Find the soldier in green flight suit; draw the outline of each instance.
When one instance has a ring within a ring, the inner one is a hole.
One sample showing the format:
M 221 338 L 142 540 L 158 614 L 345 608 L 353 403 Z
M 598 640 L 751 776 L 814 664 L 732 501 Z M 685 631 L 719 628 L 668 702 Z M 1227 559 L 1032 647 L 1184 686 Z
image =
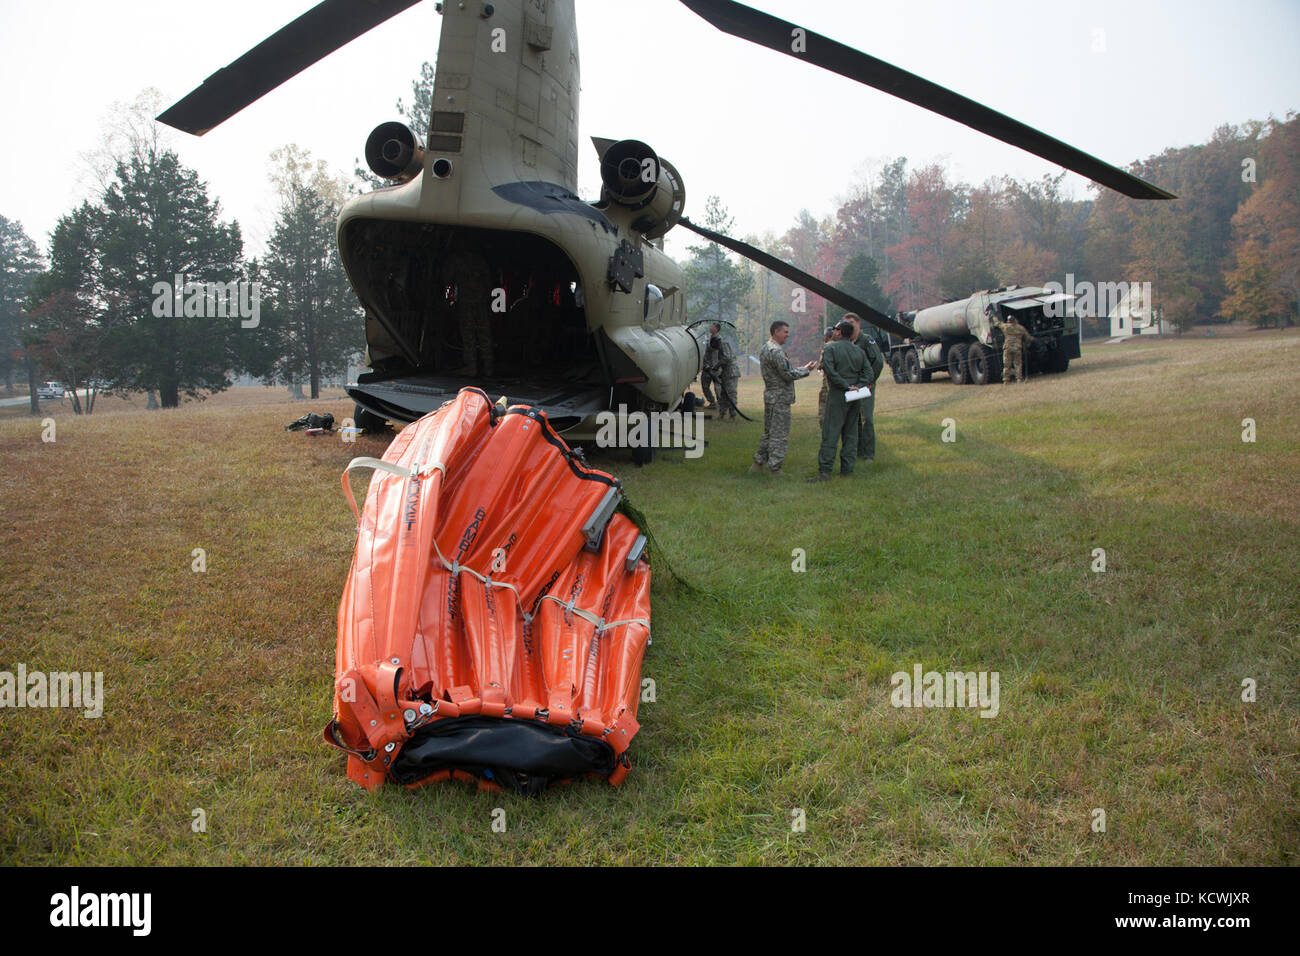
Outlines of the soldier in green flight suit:
M 806 480 L 810 482 L 829 481 L 838 445 L 840 449 L 841 475 L 852 475 L 855 466 L 860 425 L 860 400 L 848 401 L 844 393 L 860 388 L 869 381 L 871 373 L 865 351 L 851 342 L 855 329 L 852 321 L 842 320 L 837 326 L 842 337 L 826 345 L 822 358 L 822 365 L 829 383 L 826 411 L 818 460 L 819 474 Z
M 860 317 L 854 313 L 849 313 L 844 317 L 853 323 L 856 333 L 852 341 L 865 353 L 870 369 L 870 379 L 867 384 L 873 395 L 861 400 L 858 442 L 858 459 L 867 462 L 873 461 L 875 453 L 874 408 L 876 384 L 885 364 L 884 356 L 873 335 L 863 331 Z

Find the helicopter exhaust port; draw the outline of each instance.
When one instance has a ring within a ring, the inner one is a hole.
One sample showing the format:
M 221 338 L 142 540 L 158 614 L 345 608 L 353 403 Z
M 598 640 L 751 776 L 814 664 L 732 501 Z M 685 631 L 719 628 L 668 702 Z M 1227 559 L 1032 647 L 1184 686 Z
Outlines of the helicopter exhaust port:
M 376 175 L 399 183 L 408 182 L 423 170 L 425 149 L 408 126 L 397 122 L 386 122 L 376 127 L 367 139 L 365 150 L 367 164 Z
M 603 185 L 602 199 L 638 213 L 631 221 L 632 228 L 642 233 L 649 239 L 657 239 L 667 233 L 680 219 L 684 208 L 685 192 L 680 174 L 670 163 L 658 156 L 650 146 L 638 140 L 624 140 L 616 142 L 601 141 L 601 174 Z

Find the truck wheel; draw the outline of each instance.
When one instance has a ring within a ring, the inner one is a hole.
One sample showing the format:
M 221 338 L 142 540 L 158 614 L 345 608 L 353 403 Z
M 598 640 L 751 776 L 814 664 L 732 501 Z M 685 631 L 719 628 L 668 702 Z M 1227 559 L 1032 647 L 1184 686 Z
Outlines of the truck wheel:
M 949 351 L 948 369 L 950 377 L 954 384 L 961 385 L 968 383 L 968 370 L 967 366 L 968 344 L 962 343 L 952 347 Z
M 367 433 L 373 434 L 386 431 L 388 427 L 386 420 L 364 408 L 359 404 L 355 404 L 353 419 L 356 427 L 363 429 Z
M 969 346 L 967 361 L 968 379 L 971 384 L 980 385 L 987 385 L 990 381 L 989 356 L 988 350 L 980 343 L 976 342 Z
M 916 384 L 922 381 L 922 374 L 920 368 L 919 360 L 914 350 L 907 352 L 904 363 L 905 367 L 905 376 L 908 383 Z
M 1050 371 L 1057 373 L 1062 373 L 1068 370 L 1070 359 L 1063 349 L 1058 349 L 1052 353 L 1052 357 L 1050 365 Z
M 900 384 L 906 383 L 906 377 L 903 368 L 902 358 L 900 353 L 895 352 L 890 358 L 890 365 L 895 383 Z

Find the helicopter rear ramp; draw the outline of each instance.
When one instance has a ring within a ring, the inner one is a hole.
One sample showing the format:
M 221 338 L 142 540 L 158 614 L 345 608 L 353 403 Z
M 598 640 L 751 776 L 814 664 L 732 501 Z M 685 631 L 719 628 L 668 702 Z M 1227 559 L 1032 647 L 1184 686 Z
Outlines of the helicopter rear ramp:
M 476 381 L 474 385 L 495 398 L 505 396 L 511 404 L 527 405 L 545 414 L 553 429 L 561 433 L 571 430 L 608 407 L 609 389 L 538 376 L 531 378 L 502 378 Z M 413 421 L 453 400 L 465 383 L 457 377 L 429 375 L 424 376 L 367 374 L 347 386 L 347 394 L 361 406 L 381 418 L 404 423 Z

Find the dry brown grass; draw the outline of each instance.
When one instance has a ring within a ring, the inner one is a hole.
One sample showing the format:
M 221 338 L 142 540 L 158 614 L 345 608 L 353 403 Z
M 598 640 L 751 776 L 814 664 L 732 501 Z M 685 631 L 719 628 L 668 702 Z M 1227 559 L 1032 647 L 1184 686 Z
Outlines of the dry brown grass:
M 1181 864 L 1295 862 L 1300 841 L 1300 609 L 1294 581 L 1300 550 L 1296 473 L 1300 465 L 1300 333 L 1091 347 L 1070 372 L 1013 388 L 883 385 L 877 414 L 881 455 L 852 485 L 767 484 L 743 476 L 758 435 L 753 425 L 709 423 L 707 456 L 694 463 L 666 457 L 643 471 L 612 455 L 597 462 L 619 473 L 681 572 L 705 588 L 703 597 L 656 585 L 655 641 L 646 664 L 661 696 L 644 710 L 633 775 L 621 790 L 580 785 L 525 802 L 446 786 L 366 795 L 345 780 L 339 756 L 319 742 L 332 688 L 337 603 L 355 535 L 338 477 L 350 457 L 382 454 L 383 439 L 310 438 L 281 428 L 308 410 L 350 415 L 347 401 L 285 402 L 283 390 L 242 389 L 165 413 L 108 404 L 88 419 L 55 410 L 57 443 L 42 443 L 40 422 L 21 413 L 0 419 L 6 490 L 0 532 L 0 667 L 105 671 L 106 714 L 96 721 L 63 710 L 0 711 L 7 770 L 0 782 L 0 860 L 53 863 L 488 863 L 697 862 Z M 1003 713 L 991 721 L 967 712 L 897 711 L 888 705 L 889 674 L 912 663 L 1002 670 Z M 789 467 L 812 470 L 817 381 L 801 384 Z M 808 546 L 812 570 L 791 583 L 790 547 Z M 1086 565 L 1093 545 L 1107 546 L 1111 571 L 1094 576 Z M 1260 703 L 1242 704 L 1237 689 L 1243 674 L 1260 680 Z M 509 835 L 490 833 L 492 807 L 509 810 Z M 1108 834 L 1088 829 L 1093 807 L 1108 809 Z M 808 832 L 791 834 L 790 808 L 808 811 Z M 958 444 L 938 442 L 944 417 L 957 420 Z M 1241 418 L 1257 420 L 1258 443 L 1240 442 Z M 191 571 L 192 548 L 207 549 L 207 573 Z M 208 833 L 191 831 L 192 809 L 208 811 Z M 742 384 L 742 408 L 756 408 L 757 383 Z

